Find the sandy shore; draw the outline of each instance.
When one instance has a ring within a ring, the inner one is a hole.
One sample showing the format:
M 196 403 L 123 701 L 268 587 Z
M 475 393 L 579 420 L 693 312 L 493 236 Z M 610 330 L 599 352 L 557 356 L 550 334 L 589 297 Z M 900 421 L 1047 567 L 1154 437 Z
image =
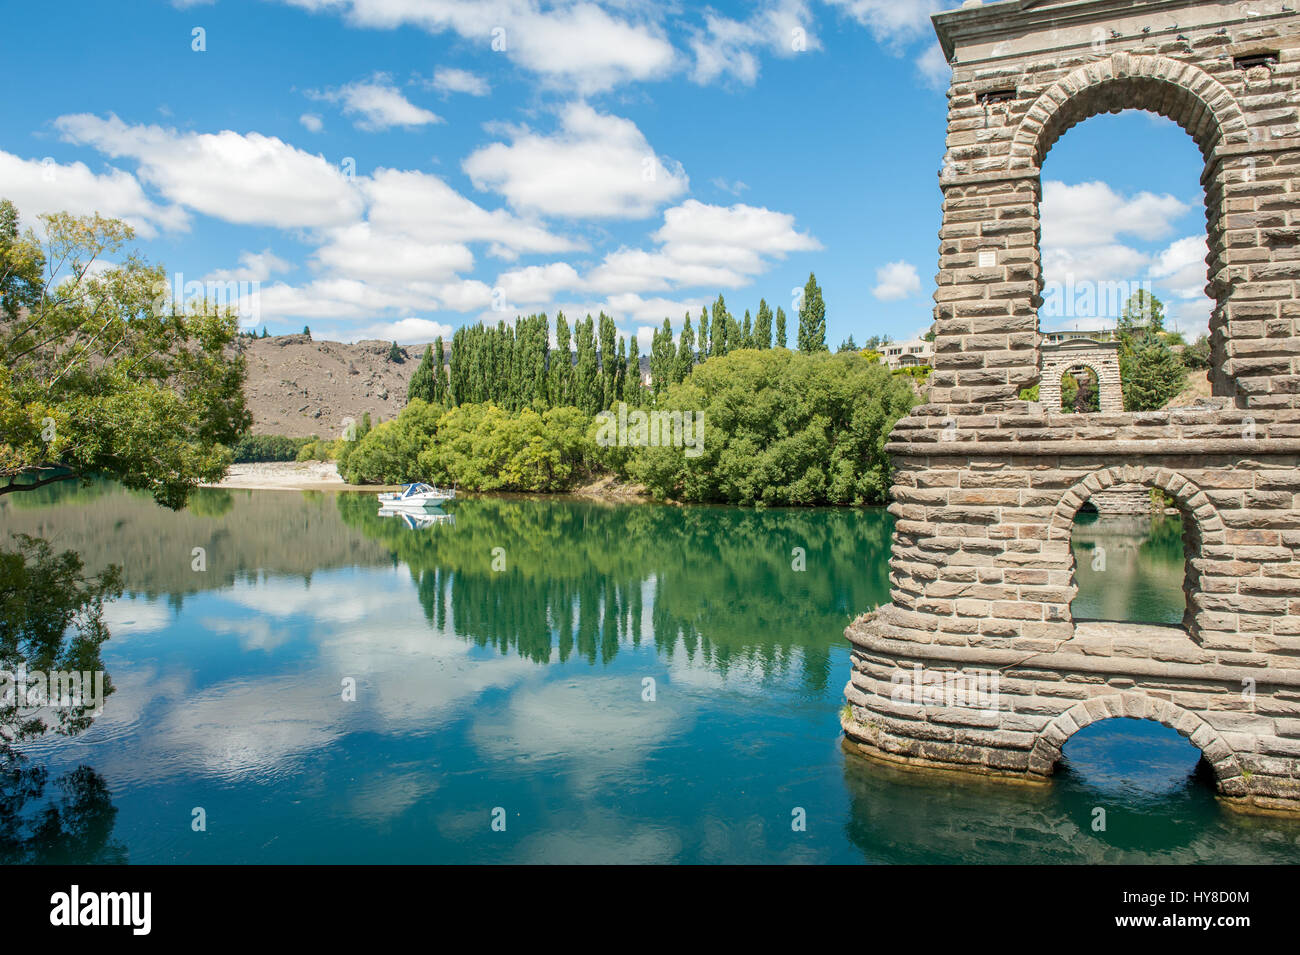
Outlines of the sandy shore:
M 360 487 L 346 484 L 339 474 L 335 462 L 279 462 L 232 465 L 228 474 L 220 483 L 206 486 L 228 489 L 284 490 L 361 490 L 375 492 L 383 489 L 376 486 Z

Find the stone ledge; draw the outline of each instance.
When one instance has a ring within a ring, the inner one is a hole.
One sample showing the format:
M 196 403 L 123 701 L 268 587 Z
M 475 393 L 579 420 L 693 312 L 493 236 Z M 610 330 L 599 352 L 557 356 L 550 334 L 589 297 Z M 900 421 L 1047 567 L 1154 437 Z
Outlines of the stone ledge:
M 1300 669 L 1269 668 L 1266 662 L 1276 663 L 1276 657 L 1262 662 L 1259 667 L 1233 666 L 1214 663 L 1184 663 L 1127 656 L 1108 656 L 1096 654 L 1095 622 L 1076 625 L 1076 636 L 1054 651 L 1028 652 L 1024 650 L 1002 649 L 919 642 L 908 638 L 905 631 L 881 620 L 858 618 L 846 631 L 846 636 L 854 646 L 864 651 L 902 660 L 922 660 L 962 667 L 999 669 L 1006 673 L 1021 668 L 1039 671 L 1047 670 L 1134 679 L 1151 678 L 1223 683 L 1237 690 L 1247 678 L 1257 686 L 1300 687 Z M 1181 629 L 1138 624 L 1106 623 L 1105 627 L 1120 631 L 1130 627 L 1138 640 L 1143 632 L 1162 631 L 1164 639 L 1180 645 L 1192 642 Z M 1083 627 L 1083 641 L 1069 649 Z

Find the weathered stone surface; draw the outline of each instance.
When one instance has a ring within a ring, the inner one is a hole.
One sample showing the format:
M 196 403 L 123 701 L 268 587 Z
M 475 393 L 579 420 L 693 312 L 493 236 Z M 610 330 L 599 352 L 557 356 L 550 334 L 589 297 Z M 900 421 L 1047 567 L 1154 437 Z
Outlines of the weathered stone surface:
M 1179 731 L 1201 749 L 1225 798 L 1261 809 L 1300 810 L 1300 348 L 1296 325 L 1300 317 L 1300 115 L 1300 13 L 1262 5 L 1255 16 L 1210 0 L 1179 6 L 1179 29 L 1151 28 L 1138 0 L 1069 6 L 1068 26 L 1059 16 L 1064 0 L 1034 4 L 965 7 L 935 16 L 942 44 L 954 63 L 935 325 L 935 367 L 929 401 L 899 423 L 887 447 L 895 459 L 890 605 L 856 620 L 846 633 L 853 646 L 845 733 L 861 751 L 896 761 L 1045 780 L 1071 734 L 1097 720 L 1124 716 L 1155 720 Z M 1098 414 L 1061 414 L 1048 380 L 1065 360 L 1038 345 L 1035 317 L 1043 289 L 1037 252 L 1039 171 L 1044 154 L 1066 129 L 1096 113 L 1126 107 L 1146 108 L 1179 121 L 1202 149 L 1209 227 L 1213 397 L 1188 408 L 1130 414 L 1107 398 Z M 1154 489 L 1174 504 L 1184 521 L 1186 614 L 1180 627 L 1074 622 L 1074 518 L 1080 507 L 1150 509 Z M 1246 25 L 1268 37 L 1245 52 L 1277 52 L 1276 67 L 1237 68 Z M 1019 401 L 1019 389 L 1035 380 L 1045 401 Z M 1010 89 L 1012 99 L 980 97 Z M 979 684 L 997 678 L 991 697 Z

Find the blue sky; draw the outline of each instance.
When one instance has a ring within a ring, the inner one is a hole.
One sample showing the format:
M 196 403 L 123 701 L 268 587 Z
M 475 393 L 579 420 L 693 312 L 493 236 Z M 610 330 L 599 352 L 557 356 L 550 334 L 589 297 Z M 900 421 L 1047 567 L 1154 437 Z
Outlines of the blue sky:
M 693 5 L 628 1 L 541 4 L 535 0 L 121 0 L 61 4 L 58 30 L 35 3 L 8 11 L 0 49 L 17 90 L 0 119 L 0 194 L 15 200 L 26 222 L 55 209 L 119 216 L 137 227 L 139 249 L 171 272 L 174 282 L 246 282 L 245 313 L 277 334 L 311 326 L 316 338 L 427 341 L 467 322 L 561 309 L 571 318 L 604 308 L 646 345 L 653 328 L 723 294 L 737 317 L 763 298 L 792 312 L 792 292 L 814 270 L 825 293 L 830 343 L 882 333 L 904 339 L 929 327 L 937 253 L 947 74 L 927 16 L 944 4 L 922 0 L 779 0 Z M 1180 328 L 1195 335 L 1206 323 L 1202 162 L 1191 140 L 1170 122 L 1138 112 L 1094 118 L 1065 134 L 1043 166 L 1045 277 L 1065 291 L 1096 282 L 1150 283 Z M 1114 311 L 1064 294 L 1071 306 L 1042 318 L 1043 327 L 1095 327 Z

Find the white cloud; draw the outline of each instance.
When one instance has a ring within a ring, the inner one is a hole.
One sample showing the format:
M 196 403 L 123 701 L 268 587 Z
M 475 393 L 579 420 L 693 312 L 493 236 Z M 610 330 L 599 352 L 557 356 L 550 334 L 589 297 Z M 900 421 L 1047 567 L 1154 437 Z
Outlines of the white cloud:
M 1159 195 L 1144 191 L 1132 196 L 1122 196 L 1105 183 L 1097 181 L 1070 185 L 1057 181 L 1049 181 L 1044 184 L 1040 213 L 1042 220 L 1042 238 L 1044 247 L 1060 247 L 1071 248 L 1112 244 L 1119 235 L 1129 235 L 1146 240 L 1162 239 L 1173 233 L 1175 221 L 1190 211 L 1192 207 L 1169 194 Z
M 103 173 L 93 172 L 82 162 L 60 164 L 49 158 L 43 160 L 25 159 L 0 150 L 0 180 L 3 196 L 12 200 L 18 209 L 25 225 L 40 231 L 37 215 L 65 211 L 77 215 L 99 214 L 126 221 L 144 238 L 154 238 L 162 230 L 174 230 L 187 228 L 188 218 L 182 207 L 160 205 L 149 198 L 136 178 L 128 172 L 110 167 Z
M 315 264 L 333 274 L 369 281 L 446 281 L 473 267 L 474 257 L 469 248 L 461 243 L 438 243 L 422 242 L 401 234 L 377 231 L 371 223 L 365 222 L 330 230 L 328 241 L 314 253 Z
M 915 266 L 904 261 L 890 262 L 876 271 L 877 284 L 872 291 L 873 296 L 882 301 L 896 301 L 918 294 L 921 290 L 921 283 Z
M 318 115 L 310 113 L 304 113 L 298 118 L 301 125 L 311 132 L 320 132 L 323 128 L 323 121 Z
M 91 145 L 109 156 L 134 158 L 139 164 L 138 176 L 173 202 L 225 221 L 243 224 L 273 225 L 282 228 L 331 226 L 359 219 L 363 199 L 344 174 L 320 156 L 306 153 L 277 138 L 255 133 L 241 134 L 227 130 L 213 134 L 188 133 L 157 126 L 128 125 L 115 116 L 104 119 L 88 114 L 61 115 L 54 123 L 68 141 Z
M 372 78 L 348 84 L 336 90 L 310 94 L 314 97 L 342 104 L 343 113 L 356 117 L 354 123 L 358 128 L 369 131 L 381 131 L 395 127 L 413 128 L 443 122 L 442 118 L 431 111 L 416 105 L 394 86 L 391 78 L 384 74 L 375 74 Z
M 695 83 L 706 84 L 729 74 L 742 83 L 752 85 L 758 77 L 760 65 L 757 51 L 766 51 L 778 56 L 789 57 L 819 49 L 821 44 L 811 32 L 812 18 L 805 0 L 771 0 L 742 21 L 722 16 L 711 11 L 705 15 L 705 29 L 695 33 L 690 42 L 694 63 L 690 76 Z
M 360 185 L 370 204 L 367 219 L 376 230 L 405 235 L 428 242 L 489 242 L 514 252 L 551 254 L 582 248 L 581 244 L 553 233 L 533 221 L 520 218 L 505 210 L 487 210 L 457 192 L 435 175 L 414 171 L 379 169 Z
M 621 249 L 606 255 L 602 263 L 587 275 L 587 287 L 592 291 L 610 294 L 697 287 L 734 288 L 745 284 L 768 267 L 770 258 L 783 258 L 789 252 L 821 249 L 820 243 L 810 235 L 795 231 L 794 216 L 744 204 L 725 206 L 708 205 L 692 199 L 665 211 L 663 226 L 651 235 L 662 246 L 656 251 Z
M 569 263 L 557 262 L 542 266 L 536 265 L 503 273 L 497 277 L 496 286 L 502 290 L 509 306 L 548 303 L 557 292 L 579 288 L 582 283 L 578 272 Z
M 289 4 L 314 11 L 340 12 L 354 26 L 391 29 L 410 24 L 434 34 L 451 31 L 505 57 L 540 76 L 547 85 L 572 89 L 582 94 L 600 92 L 626 82 L 650 80 L 666 76 L 674 67 L 677 53 L 656 24 L 620 18 L 587 1 L 560 7 L 545 7 L 537 0 L 284 0 Z
M 1151 263 L 1150 256 L 1136 249 L 1116 243 L 1105 245 L 1072 248 L 1056 246 L 1045 247 L 1042 252 L 1042 264 L 1045 282 L 1055 282 L 1076 286 L 1080 283 L 1135 281 L 1141 278 Z
M 374 339 L 397 342 L 402 345 L 431 343 L 439 336 L 449 340 L 455 330 L 452 326 L 432 320 L 420 318 L 406 318 L 391 322 L 371 324 L 357 329 L 349 330 L 347 341 L 356 341 Z
M 1206 235 L 1197 235 L 1178 239 L 1158 254 L 1151 265 L 1150 274 L 1152 278 L 1158 280 L 1180 298 L 1187 299 L 1204 298 L 1204 287 L 1207 282 L 1207 269 L 1206 260 L 1208 249 Z
M 956 5 L 955 0 L 944 2 L 940 0 L 825 0 L 832 6 L 837 8 L 869 30 L 877 41 L 896 48 L 919 38 L 930 35 L 932 28 L 930 18 L 932 14 L 944 8 Z
M 657 156 L 637 126 L 629 120 L 600 112 L 580 101 L 563 108 L 559 131 L 548 137 L 521 127 L 510 131 L 511 144 L 497 142 L 473 152 L 461 165 L 477 189 L 499 191 L 515 209 L 547 215 L 592 218 L 643 218 L 686 191 L 690 181 L 678 163 L 666 162 Z
M 447 93 L 464 93 L 474 96 L 483 96 L 488 94 L 491 88 L 487 81 L 481 77 L 467 70 L 452 68 L 439 68 L 435 72 L 431 85 L 437 90 Z
M 225 282 L 234 281 L 263 282 L 268 280 L 272 274 L 290 271 L 292 267 L 291 263 L 273 254 L 267 249 L 260 253 L 244 251 L 239 255 L 240 267 L 232 269 L 218 269 L 205 276 L 205 281 Z

